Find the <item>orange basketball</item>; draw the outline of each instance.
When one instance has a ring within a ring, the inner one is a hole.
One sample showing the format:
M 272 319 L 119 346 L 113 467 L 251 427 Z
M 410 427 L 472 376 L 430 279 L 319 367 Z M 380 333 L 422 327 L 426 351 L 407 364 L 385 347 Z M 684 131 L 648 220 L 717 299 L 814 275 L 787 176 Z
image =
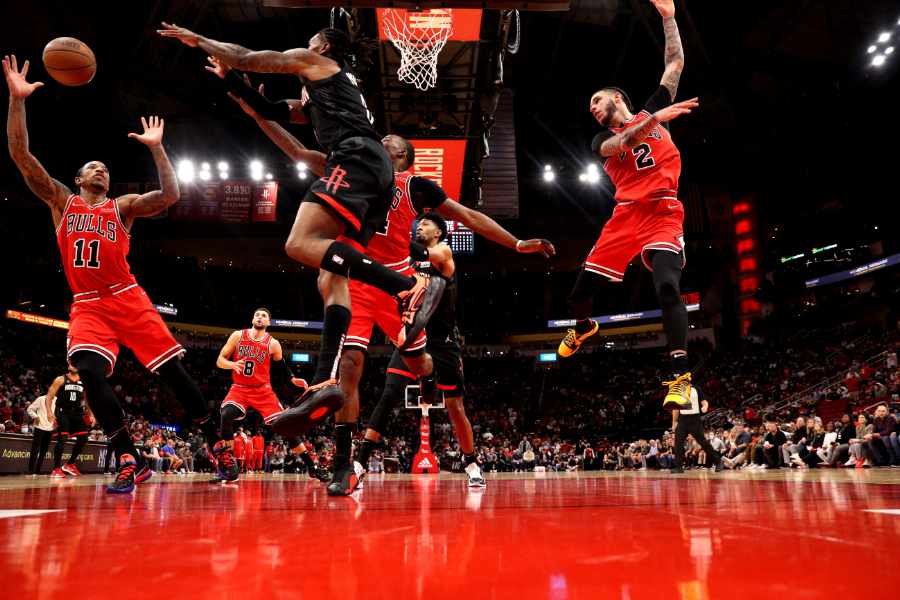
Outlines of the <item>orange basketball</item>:
M 49 42 L 45 47 L 43 53 L 43 63 L 50 76 L 59 83 L 68 86 L 80 86 L 89 83 L 96 74 L 96 60 L 93 52 L 87 45 L 77 39 L 69 37 L 59 37 Z

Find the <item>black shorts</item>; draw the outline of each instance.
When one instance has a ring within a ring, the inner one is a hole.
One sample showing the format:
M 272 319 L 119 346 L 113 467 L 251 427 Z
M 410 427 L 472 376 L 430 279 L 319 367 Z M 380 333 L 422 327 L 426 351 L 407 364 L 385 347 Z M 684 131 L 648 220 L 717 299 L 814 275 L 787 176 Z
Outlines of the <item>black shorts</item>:
M 309 189 L 304 200 L 328 207 L 348 225 L 344 236 L 365 247 L 375 232 L 384 229 L 393 196 L 394 176 L 393 164 L 380 142 L 366 137 L 350 137 L 337 144 L 328 156 L 324 176 L 316 180 Z
M 460 397 L 465 395 L 465 385 L 463 363 L 460 344 L 452 342 L 444 342 L 434 343 L 429 340 L 425 350 L 432 356 L 439 390 L 443 392 L 444 397 Z
M 56 410 L 55 415 L 57 422 L 57 433 L 61 435 L 73 436 L 80 435 L 87 435 L 88 429 L 83 410 L 79 409 L 72 409 Z

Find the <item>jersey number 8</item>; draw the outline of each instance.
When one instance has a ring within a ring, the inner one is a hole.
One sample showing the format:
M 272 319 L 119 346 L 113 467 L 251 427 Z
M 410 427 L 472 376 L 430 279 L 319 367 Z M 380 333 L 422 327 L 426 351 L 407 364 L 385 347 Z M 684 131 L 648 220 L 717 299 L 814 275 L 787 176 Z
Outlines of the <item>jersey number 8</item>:
M 251 360 L 247 360 L 245 363 L 243 373 L 246 376 L 252 376 L 254 371 L 255 366 L 255 362 Z

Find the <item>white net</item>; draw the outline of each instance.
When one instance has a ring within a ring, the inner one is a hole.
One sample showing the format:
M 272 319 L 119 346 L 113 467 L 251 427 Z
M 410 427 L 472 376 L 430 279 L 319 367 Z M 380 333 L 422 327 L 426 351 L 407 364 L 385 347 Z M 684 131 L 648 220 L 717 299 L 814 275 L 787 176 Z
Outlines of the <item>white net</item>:
M 437 80 L 437 70 L 439 54 L 446 44 L 453 31 L 453 17 L 451 9 L 436 9 L 417 11 L 390 8 L 382 10 L 382 15 L 384 32 L 400 53 L 401 63 L 397 73 L 399 80 L 425 91 L 434 87 Z

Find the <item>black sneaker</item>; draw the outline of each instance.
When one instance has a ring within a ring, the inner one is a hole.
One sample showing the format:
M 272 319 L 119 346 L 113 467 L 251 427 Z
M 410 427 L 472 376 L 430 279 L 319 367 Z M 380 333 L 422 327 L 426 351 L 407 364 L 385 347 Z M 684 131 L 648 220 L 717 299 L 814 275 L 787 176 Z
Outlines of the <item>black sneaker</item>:
M 331 478 L 331 473 L 325 468 L 318 464 L 315 464 L 314 467 L 308 470 L 308 474 L 310 478 L 318 480 L 324 483 L 330 482 Z
M 680 474 L 684 473 L 684 470 L 682 468 L 678 467 L 673 467 L 670 471 L 671 474 Z
M 135 473 L 137 470 L 137 464 L 133 456 L 129 454 L 124 454 L 120 457 L 119 466 L 115 480 L 107 486 L 107 493 L 127 494 L 132 492 L 135 487 Z
M 411 290 L 402 293 L 398 298 L 402 326 L 398 335 L 398 349 L 402 351 L 415 342 L 436 310 L 448 282 L 441 276 L 427 277 L 416 274 L 417 283 Z
M 351 464 L 339 470 L 335 471 L 334 476 L 327 488 L 328 495 L 333 496 L 349 496 L 360 487 L 361 482 L 366 473 L 360 462 L 354 461 Z
M 208 481 L 211 483 L 218 483 L 235 482 L 239 480 L 239 468 L 231 449 L 224 440 L 216 443 L 213 448 L 213 454 L 216 458 L 217 462 L 217 470 L 213 478 Z
M 343 407 L 345 398 L 335 379 L 329 379 L 308 388 L 295 405 L 279 414 L 270 423 L 273 431 L 285 437 L 295 437 L 300 436 L 326 417 Z
M 720 458 L 716 463 L 714 468 L 714 472 L 718 473 L 724 470 L 724 463 L 723 459 Z

